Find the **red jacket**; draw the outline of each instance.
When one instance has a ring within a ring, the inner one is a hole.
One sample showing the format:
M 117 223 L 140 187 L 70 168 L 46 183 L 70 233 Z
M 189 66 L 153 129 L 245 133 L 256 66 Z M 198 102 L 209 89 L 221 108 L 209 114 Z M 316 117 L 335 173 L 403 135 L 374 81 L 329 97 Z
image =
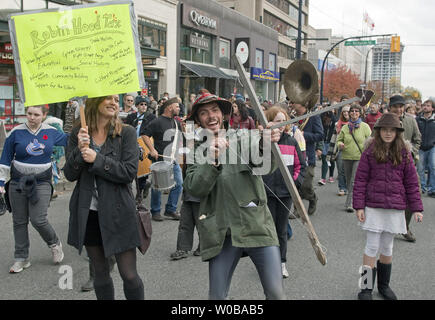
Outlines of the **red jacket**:
M 376 120 L 379 119 L 382 115 L 383 114 L 378 111 L 378 112 L 379 113 L 375 114 L 368 113 L 365 118 L 365 122 L 369 125 L 371 130 L 373 131 L 374 124 L 378 121 Z

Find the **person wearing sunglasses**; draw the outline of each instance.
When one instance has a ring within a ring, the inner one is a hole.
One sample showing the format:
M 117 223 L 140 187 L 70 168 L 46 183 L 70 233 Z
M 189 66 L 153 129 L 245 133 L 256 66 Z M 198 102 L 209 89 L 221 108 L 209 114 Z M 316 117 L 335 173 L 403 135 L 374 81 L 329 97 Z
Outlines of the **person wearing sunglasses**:
M 338 148 L 342 151 L 342 157 L 343 165 L 348 192 L 345 204 L 346 211 L 352 213 L 354 212 L 352 205 L 352 199 L 354 178 L 366 139 L 370 137 L 371 133 L 370 126 L 361 120 L 361 107 L 357 104 L 352 104 L 349 110 L 349 122 L 343 126 L 337 139 Z

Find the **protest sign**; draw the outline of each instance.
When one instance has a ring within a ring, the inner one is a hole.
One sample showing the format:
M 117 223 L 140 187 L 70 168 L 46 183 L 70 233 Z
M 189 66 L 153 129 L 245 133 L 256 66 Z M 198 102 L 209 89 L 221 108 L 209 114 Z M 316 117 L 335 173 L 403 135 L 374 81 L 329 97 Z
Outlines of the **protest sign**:
M 9 16 L 9 23 L 19 89 L 21 99 L 26 106 L 66 101 L 75 96 L 84 96 L 93 97 L 137 91 L 144 87 L 144 79 L 135 13 L 132 1 L 114 1 L 97 4 L 76 6 L 59 9 L 43 10 L 13 14 Z

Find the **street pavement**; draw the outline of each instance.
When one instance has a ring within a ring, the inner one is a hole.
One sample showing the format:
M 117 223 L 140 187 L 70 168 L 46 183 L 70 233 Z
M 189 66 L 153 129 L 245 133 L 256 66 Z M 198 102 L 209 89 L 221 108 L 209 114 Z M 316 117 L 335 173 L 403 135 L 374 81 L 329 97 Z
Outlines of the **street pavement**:
M 283 281 L 288 300 L 356 300 L 358 291 L 358 269 L 362 261 L 362 256 L 365 244 L 365 234 L 358 225 L 355 215 L 345 212 L 344 205 L 345 197 L 337 197 L 337 182 L 323 186 L 316 185 L 321 175 L 318 163 L 315 179 L 315 189 L 319 199 L 316 213 L 310 218 L 322 245 L 326 248 L 327 263 L 324 267 L 318 262 L 304 227 L 299 220 L 291 220 L 294 236 L 288 243 L 287 268 L 291 276 Z M 85 252 L 80 256 L 76 249 L 67 244 L 68 223 L 69 215 L 68 206 L 73 184 L 67 182 L 61 195 L 50 203 L 49 220 L 63 243 L 65 258 L 61 265 L 53 265 L 51 261 L 51 253 L 33 227 L 29 226 L 31 267 L 18 274 L 9 274 L 8 271 L 13 262 L 13 251 L 14 245 L 11 213 L 7 213 L 0 218 L 0 300 L 95 300 L 95 292 L 80 292 L 80 287 L 88 278 L 88 262 L 85 258 Z M 138 271 L 144 282 L 146 300 L 205 300 L 208 295 L 208 264 L 201 261 L 200 257 L 193 256 L 177 261 L 171 261 L 169 257 L 176 247 L 178 221 L 166 220 L 162 222 L 152 222 L 153 232 L 151 245 L 147 253 L 143 256 L 138 252 Z M 435 278 L 433 274 L 435 263 L 435 199 L 422 195 L 425 209 L 423 223 L 412 222 L 411 228 L 417 238 L 417 243 L 405 242 L 401 236 L 397 236 L 394 242 L 391 286 L 399 298 L 410 300 L 416 299 L 431 300 L 435 298 Z M 235 270 L 229 294 L 229 299 L 240 300 L 263 300 L 264 296 L 257 272 L 249 258 L 242 258 Z M 116 299 L 124 299 L 121 279 L 116 268 L 112 274 L 114 282 Z M 72 288 L 65 288 L 65 274 L 65 270 L 72 272 Z M 193 250 L 197 247 L 198 239 L 196 233 Z M 374 299 L 382 299 L 375 289 Z M 161 203 L 166 204 L 166 195 Z M 149 196 L 145 203 L 149 206 Z M 307 209 L 308 203 L 304 201 Z

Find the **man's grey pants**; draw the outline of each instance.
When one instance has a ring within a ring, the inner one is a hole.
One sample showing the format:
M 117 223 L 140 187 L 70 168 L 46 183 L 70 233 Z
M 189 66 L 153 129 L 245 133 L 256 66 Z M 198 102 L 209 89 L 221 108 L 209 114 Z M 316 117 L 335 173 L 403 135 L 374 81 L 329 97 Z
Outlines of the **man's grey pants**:
M 31 204 L 26 195 L 25 191 L 19 192 L 16 190 L 19 182 L 11 181 L 9 187 L 9 196 L 12 210 L 13 222 L 13 227 L 15 242 L 15 252 L 14 256 L 16 261 L 25 261 L 29 256 L 29 248 L 30 244 L 29 240 L 28 227 L 29 219 L 35 229 L 36 229 L 48 246 L 59 243 L 59 240 L 54 230 L 47 220 L 47 212 L 51 196 L 51 185 L 46 182 L 36 185 L 39 201 L 35 204 Z

